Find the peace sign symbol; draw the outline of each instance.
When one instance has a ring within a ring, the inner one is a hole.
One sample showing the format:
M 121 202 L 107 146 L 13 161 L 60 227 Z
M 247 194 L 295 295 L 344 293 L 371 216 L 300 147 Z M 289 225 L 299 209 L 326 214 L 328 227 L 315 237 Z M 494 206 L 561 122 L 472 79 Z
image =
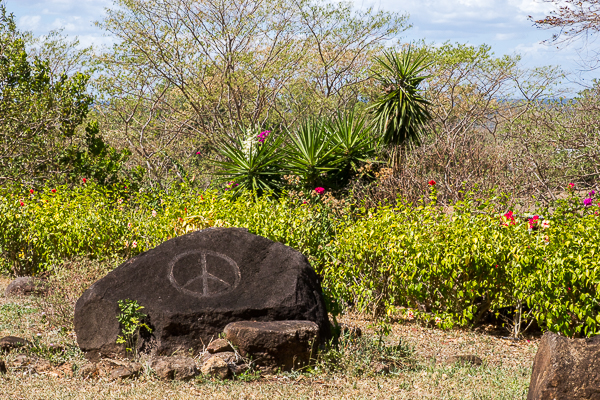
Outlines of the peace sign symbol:
M 208 250 L 195 250 L 183 253 L 175 257 L 169 264 L 169 279 L 172 285 L 179 291 L 186 294 L 197 297 L 210 297 L 227 293 L 231 291 L 237 287 L 241 278 L 239 268 L 234 260 L 223 254 Z

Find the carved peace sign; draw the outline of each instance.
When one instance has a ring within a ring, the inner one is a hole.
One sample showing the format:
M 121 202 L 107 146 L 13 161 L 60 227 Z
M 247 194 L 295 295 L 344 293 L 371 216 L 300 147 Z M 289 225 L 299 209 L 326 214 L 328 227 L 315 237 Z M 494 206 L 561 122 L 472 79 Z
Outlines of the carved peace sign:
M 173 258 L 169 264 L 169 279 L 172 285 L 179 291 L 188 295 L 202 298 L 225 294 L 231 291 L 237 287 L 241 277 L 238 265 L 229 257 L 223 254 L 209 250 L 196 250 L 183 253 Z

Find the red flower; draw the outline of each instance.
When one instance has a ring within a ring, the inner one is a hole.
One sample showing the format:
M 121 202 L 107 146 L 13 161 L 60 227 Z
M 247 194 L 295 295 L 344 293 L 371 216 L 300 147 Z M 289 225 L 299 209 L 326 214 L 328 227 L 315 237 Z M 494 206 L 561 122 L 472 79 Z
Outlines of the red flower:
M 30 193 L 33 194 L 34 194 L 34 189 L 30 189 Z
M 433 186 L 437 183 L 433 180 L 431 180 L 427 183 L 431 186 Z
M 318 194 L 320 194 L 324 193 L 325 189 L 322 187 L 318 187 L 313 190 Z
M 25 205 L 23 201 L 20 201 L 20 205 L 23 206 Z
M 56 189 L 52 189 L 51 191 L 52 193 L 56 193 Z
M 88 179 L 84 178 L 82 180 L 84 184 L 88 181 L 86 180 Z
M 575 186 L 574 183 L 569 183 L 568 186 L 568 188 L 572 190 L 574 187 Z

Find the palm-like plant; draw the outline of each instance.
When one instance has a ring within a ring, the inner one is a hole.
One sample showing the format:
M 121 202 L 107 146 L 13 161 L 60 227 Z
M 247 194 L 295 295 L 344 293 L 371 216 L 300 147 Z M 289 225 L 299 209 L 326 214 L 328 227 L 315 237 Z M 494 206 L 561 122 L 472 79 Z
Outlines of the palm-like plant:
M 279 189 L 282 166 L 281 163 L 283 155 L 282 147 L 284 136 L 272 134 L 262 137 L 249 130 L 245 136 L 241 135 L 230 142 L 222 141 L 218 150 L 224 161 L 212 161 L 222 169 L 217 173 L 219 182 L 232 182 L 231 189 L 242 189 L 249 190 L 259 195 Z
M 346 114 L 339 113 L 328 123 L 326 128 L 329 133 L 329 140 L 336 149 L 334 153 L 339 162 L 339 171 L 338 176 L 343 185 L 347 182 L 353 172 L 357 172 L 361 163 L 369 162 L 376 152 L 376 144 L 372 133 L 372 129 L 364 116 L 357 117 L 353 111 Z
M 328 131 L 325 128 L 324 124 L 318 120 L 306 120 L 294 131 L 290 133 L 290 142 L 287 149 L 287 163 L 286 168 L 292 173 L 300 177 L 305 186 L 310 187 L 314 187 L 320 184 L 325 180 L 324 175 L 334 172 L 338 169 L 339 160 L 334 153 L 337 149 L 337 146 L 331 144 Z
M 401 54 L 385 51 L 382 58 L 376 58 L 376 68 L 374 72 L 374 76 L 384 88 L 385 94 L 376 100 L 368 109 L 374 114 L 374 125 L 381 135 L 380 139 L 384 145 L 419 144 L 423 131 L 424 126 L 431 116 L 427 108 L 430 104 L 420 93 L 419 85 L 430 76 L 422 74 L 430 65 L 425 54 L 415 54 L 410 47 Z

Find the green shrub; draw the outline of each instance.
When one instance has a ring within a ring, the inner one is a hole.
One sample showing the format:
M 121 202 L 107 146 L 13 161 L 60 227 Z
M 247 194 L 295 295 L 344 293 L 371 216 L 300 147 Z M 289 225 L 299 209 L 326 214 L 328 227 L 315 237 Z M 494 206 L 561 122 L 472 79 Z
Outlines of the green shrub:
M 16 274 L 39 273 L 65 260 L 81 257 L 100 260 L 127 258 L 152 248 L 173 237 L 212 226 L 245 227 L 251 232 L 288 245 L 304 253 L 320 276 L 330 311 L 339 312 L 342 305 L 370 313 L 379 320 L 404 316 L 445 327 L 476 324 L 489 310 L 495 312 L 516 336 L 534 319 L 542 327 L 571 336 L 597 334 L 600 320 L 597 292 L 600 281 L 600 208 L 589 198 L 585 207 L 572 189 L 565 199 L 537 212 L 542 217 L 508 212 L 503 202 L 473 199 L 471 194 L 450 209 L 437 207 L 434 185 L 429 200 L 415 205 L 400 201 L 394 206 L 382 206 L 377 209 L 359 209 L 346 204 L 337 205 L 327 196 L 311 196 L 305 202 L 287 195 L 257 197 L 245 192 L 197 192 L 184 185 L 171 192 L 133 192 L 128 189 L 110 190 L 88 181 L 74 188 L 62 187 L 31 193 L 26 189 L 0 191 L 0 228 L 1 268 Z

